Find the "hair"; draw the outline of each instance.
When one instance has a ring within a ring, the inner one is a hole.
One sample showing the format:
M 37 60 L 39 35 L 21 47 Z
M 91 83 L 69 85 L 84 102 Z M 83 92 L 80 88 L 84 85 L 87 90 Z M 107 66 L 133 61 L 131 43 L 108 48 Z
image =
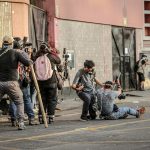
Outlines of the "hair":
M 111 88 L 112 90 L 113 82 L 111 81 L 106 81 L 104 85 L 104 88 L 109 89 Z
M 147 55 L 143 54 L 142 54 L 141 58 L 145 58 L 143 57 L 147 58 Z
M 91 68 L 95 66 L 95 63 L 91 60 L 86 60 L 84 63 L 84 67 Z
M 18 41 L 13 41 L 13 48 L 16 49 L 21 49 L 21 46 Z
M 50 51 L 47 44 L 44 42 L 42 42 L 40 46 L 39 51 L 37 51 L 35 58 L 37 58 L 42 55 L 48 53 L 50 53 Z

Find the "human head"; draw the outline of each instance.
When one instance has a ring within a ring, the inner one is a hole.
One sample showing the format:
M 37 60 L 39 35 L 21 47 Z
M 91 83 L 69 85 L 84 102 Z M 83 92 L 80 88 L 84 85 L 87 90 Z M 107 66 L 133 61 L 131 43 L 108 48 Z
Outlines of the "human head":
M 91 60 L 86 60 L 84 63 L 84 70 L 87 72 L 92 72 L 95 66 L 95 63 Z
M 112 89 L 113 85 L 113 82 L 111 81 L 106 81 L 104 84 L 104 88 L 107 89 Z
M 42 42 L 40 46 L 40 52 L 44 53 L 48 53 L 49 51 L 49 49 L 47 44 L 48 43 Z
M 18 41 L 13 41 L 13 48 L 16 49 L 21 49 L 21 46 Z
M 11 37 L 6 35 L 6 36 L 3 37 L 3 45 L 12 45 L 13 42 L 13 38 Z

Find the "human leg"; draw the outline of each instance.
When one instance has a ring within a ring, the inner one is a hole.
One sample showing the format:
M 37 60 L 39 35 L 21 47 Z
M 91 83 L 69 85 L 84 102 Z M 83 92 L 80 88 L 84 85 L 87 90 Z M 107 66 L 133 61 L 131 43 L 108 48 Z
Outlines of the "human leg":
M 17 112 L 18 124 L 18 129 L 21 130 L 25 129 L 24 122 L 24 108 L 23 95 L 21 90 L 19 86 L 19 83 L 16 81 L 9 81 L 7 82 L 6 83 L 5 88 L 5 92 L 8 94 L 12 101 L 14 101 L 15 104 L 17 108 Z
M 145 78 L 143 73 L 138 73 L 139 83 L 139 90 L 144 91 L 144 86 Z
M 83 92 L 79 92 L 78 94 L 79 98 L 83 101 L 83 105 L 82 110 L 81 119 L 86 120 L 87 120 L 88 110 L 89 112 L 89 106 L 91 102 L 91 95 L 87 93 Z
M 93 105 L 95 104 L 96 98 L 94 95 L 91 95 L 91 102 L 89 106 L 89 109 L 90 119 L 92 119 L 92 120 L 96 119 L 97 114 L 96 116 L 96 110 L 93 109 Z
M 35 117 L 34 112 L 32 106 L 30 94 L 30 86 L 29 85 L 26 87 L 22 88 L 23 96 L 24 104 L 25 112 L 27 113 L 29 122 L 29 125 L 37 125 L 37 122 L 35 122 Z
M 30 93 L 32 105 L 33 110 L 35 107 L 36 109 L 36 100 L 37 92 L 35 88 L 36 87 L 32 85 L 31 87 L 30 85 Z
M 9 112 L 11 119 L 12 126 L 16 126 L 17 124 L 17 108 L 14 102 L 12 101 L 10 101 L 9 110 Z
M 43 86 L 39 86 L 40 90 L 40 92 L 41 96 L 44 109 L 44 110 L 46 114 L 46 106 L 47 108 L 46 99 L 46 90 Z M 44 122 L 41 109 L 40 104 L 39 102 L 39 104 L 38 108 L 39 106 L 38 117 L 40 124 L 43 124 Z
M 111 116 L 115 118 L 113 119 L 119 119 L 126 118 L 124 117 L 128 115 L 137 116 L 138 115 L 138 111 L 135 109 L 128 107 L 120 107 L 117 112 L 113 112 Z
M 57 88 L 48 88 L 47 91 L 47 110 L 49 121 L 49 123 L 53 122 L 54 117 L 55 115 L 55 111 L 57 103 Z

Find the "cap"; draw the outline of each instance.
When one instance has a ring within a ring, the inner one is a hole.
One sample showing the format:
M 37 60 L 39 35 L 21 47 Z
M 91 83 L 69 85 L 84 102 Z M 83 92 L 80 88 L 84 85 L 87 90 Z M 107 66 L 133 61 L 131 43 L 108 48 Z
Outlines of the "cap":
M 4 36 L 3 39 L 3 44 L 10 45 L 12 44 L 13 40 L 13 38 L 9 36 Z

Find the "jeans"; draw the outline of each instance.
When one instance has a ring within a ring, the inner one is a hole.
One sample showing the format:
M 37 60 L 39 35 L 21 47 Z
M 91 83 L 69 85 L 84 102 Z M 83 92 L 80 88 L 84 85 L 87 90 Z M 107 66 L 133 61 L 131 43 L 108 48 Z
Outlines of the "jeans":
M 36 100 L 37 92 L 35 88 L 35 86 L 30 86 L 30 96 L 32 104 L 32 108 L 34 109 L 36 105 Z
M 96 118 L 96 112 L 94 111 L 92 107 L 95 101 L 95 95 L 93 94 L 82 92 L 78 92 L 77 94 L 79 97 L 83 102 L 82 112 L 81 116 L 83 117 L 87 117 L 88 113 L 89 113 L 91 118 L 94 119 Z
M 13 81 L 1 82 L 0 80 L 0 99 L 2 98 L 4 94 L 7 94 L 14 103 L 15 107 L 16 116 L 17 116 L 19 122 L 23 121 L 24 117 L 24 106 L 23 99 L 23 95 L 18 82 L 17 81 Z
M 129 115 L 136 116 L 138 112 L 136 111 L 138 110 L 128 107 L 120 107 L 117 112 L 113 112 L 111 115 L 111 117 L 115 119 L 120 119 L 125 117 L 123 116 Z
M 29 119 L 33 119 L 34 117 L 34 112 L 33 112 L 31 100 L 30 95 L 30 86 L 28 85 L 27 87 L 23 88 L 22 89 L 23 94 L 24 106 L 25 111 L 27 114 Z M 16 116 L 17 118 L 16 113 L 16 107 L 12 101 L 10 104 L 10 115 L 12 120 L 16 120 Z

